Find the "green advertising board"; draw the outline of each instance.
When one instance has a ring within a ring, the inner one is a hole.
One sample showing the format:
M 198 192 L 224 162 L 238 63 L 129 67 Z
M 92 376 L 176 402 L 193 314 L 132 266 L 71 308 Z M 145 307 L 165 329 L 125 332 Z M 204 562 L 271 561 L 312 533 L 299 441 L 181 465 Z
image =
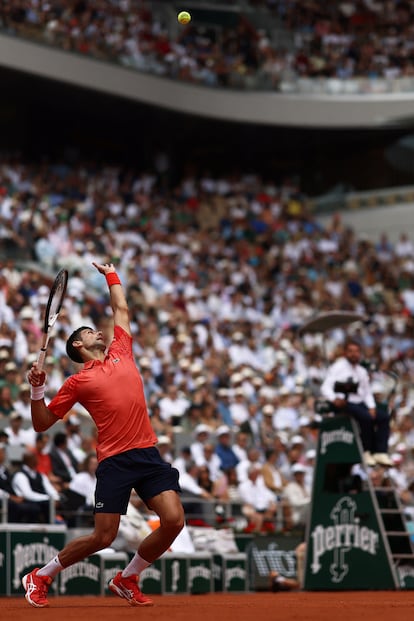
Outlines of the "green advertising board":
M 213 557 L 213 573 L 214 589 L 217 593 L 219 591 L 234 592 L 245 592 L 249 590 L 247 563 L 247 555 L 243 553 L 233 553 L 231 554 L 215 554 Z
M 202 554 L 204 553 L 193 553 L 188 556 L 188 573 L 187 577 L 188 583 L 188 591 L 193 594 L 204 593 L 208 593 L 213 591 L 213 559 L 210 553 Z
M 98 555 L 93 555 L 64 569 L 59 575 L 59 593 L 63 595 L 101 595 L 100 560 Z
M 163 565 L 163 575 L 164 579 L 163 592 L 169 594 L 188 593 L 188 556 L 176 554 L 167 553 L 162 557 Z
M 336 416 L 322 421 L 319 433 L 317 456 L 314 477 L 310 516 L 306 537 L 305 590 L 345 590 L 392 589 L 397 587 L 397 580 L 387 540 L 374 493 L 368 482 L 367 476 L 359 476 L 354 466 L 362 463 L 362 449 L 358 428 L 354 420 L 345 416 Z M 359 469 L 362 475 L 364 471 L 362 464 Z
M 15 595 L 24 593 L 21 583 L 21 578 L 30 571 L 45 564 L 50 560 L 64 547 L 66 538 L 66 526 L 62 525 L 0 524 L 0 595 Z M 55 581 L 51 587 L 51 594 L 56 593 L 57 585 Z
M 249 582 L 250 588 L 254 590 L 269 590 L 269 577 L 271 571 L 276 571 L 282 576 L 290 578 L 296 578 L 297 567 L 296 560 L 296 547 L 303 541 L 298 535 L 275 534 L 264 536 L 254 536 L 246 548 L 248 558 Z

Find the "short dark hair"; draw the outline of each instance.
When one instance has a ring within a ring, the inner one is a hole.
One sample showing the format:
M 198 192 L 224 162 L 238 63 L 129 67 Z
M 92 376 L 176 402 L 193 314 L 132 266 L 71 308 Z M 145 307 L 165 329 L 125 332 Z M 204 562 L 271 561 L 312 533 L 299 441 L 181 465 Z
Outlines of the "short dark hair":
M 77 348 L 73 347 L 73 341 L 80 340 L 81 336 L 81 332 L 84 330 L 88 330 L 93 329 L 88 326 L 83 326 L 78 328 L 71 334 L 67 340 L 66 345 L 66 352 L 69 358 L 75 362 L 80 363 L 84 362 Z

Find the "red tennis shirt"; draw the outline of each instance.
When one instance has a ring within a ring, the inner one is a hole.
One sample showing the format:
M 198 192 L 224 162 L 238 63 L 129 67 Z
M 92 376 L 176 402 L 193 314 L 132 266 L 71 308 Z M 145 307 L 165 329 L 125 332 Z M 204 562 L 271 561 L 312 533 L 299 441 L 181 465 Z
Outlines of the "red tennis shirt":
M 132 349 L 132 337 L 119 326 L 115 326 L 114 337 L 103 362 L 96 360 L 86 362 L 83 369 L 66 380 L 48 406 L 49 410 L 58 417 L 62 419 L 77 401 L 82 404 L 90 414 L 98 429 L 97 452 L 98 461 L 134 448 L 147 448 L 156 444 L 157 439 L 150 422 L 141 377 L 134 360 Z

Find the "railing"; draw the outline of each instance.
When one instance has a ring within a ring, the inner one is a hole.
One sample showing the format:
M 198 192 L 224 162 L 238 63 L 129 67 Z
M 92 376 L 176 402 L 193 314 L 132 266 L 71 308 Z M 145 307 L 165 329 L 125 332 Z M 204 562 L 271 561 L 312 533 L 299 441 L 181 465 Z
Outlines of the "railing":
M 9 514 L 8 507 L 9 499 L 5 497 L 0 498 L 0 523 L 9 523 L 8 516 L 8 512 Z M 55 524 L 56 518 L 55 502 L 52 498 L 49 501 L 49 519 L 48 524 Z

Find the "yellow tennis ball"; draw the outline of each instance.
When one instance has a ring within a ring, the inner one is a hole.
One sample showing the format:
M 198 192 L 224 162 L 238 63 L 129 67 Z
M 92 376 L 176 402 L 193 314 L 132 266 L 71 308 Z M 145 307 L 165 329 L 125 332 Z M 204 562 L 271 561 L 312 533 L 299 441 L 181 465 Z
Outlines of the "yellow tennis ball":
M 191 16 L 189 12 L 185 11 L 181 11 L 178 15 L 178 17 L 177 18 L 180 23 L 184 25 L 189 23 L 191 19 Z

